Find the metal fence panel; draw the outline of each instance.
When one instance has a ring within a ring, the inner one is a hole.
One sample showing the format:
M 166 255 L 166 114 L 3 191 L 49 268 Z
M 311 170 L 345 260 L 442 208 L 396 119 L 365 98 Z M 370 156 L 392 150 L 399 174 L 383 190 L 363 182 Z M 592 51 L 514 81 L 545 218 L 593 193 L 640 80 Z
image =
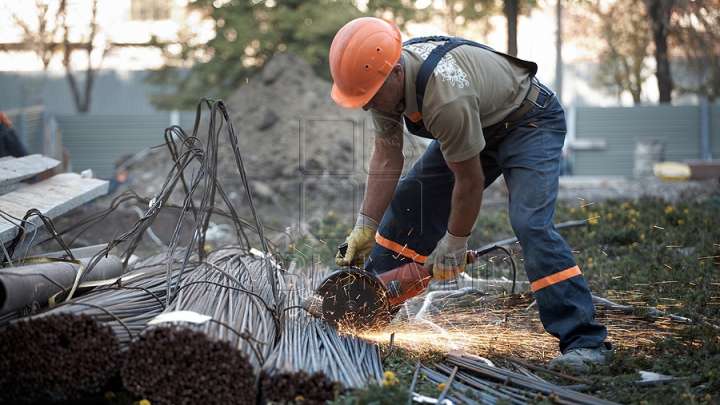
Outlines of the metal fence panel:
M 161 112 L 151 115 L 120 115 L 58 116 L 57 119 L 62 129 L 64 145 L 69 152 L 72 165 L 70 169 L 74 172 L 80 172 L 86 169 L 92 169 L 95 176 L 107 176 L 113 174 L 118 159 L 123 156 L 135 154 L 147 148 L 158 146 L 165 147 L 164 130 L 171 125 L 171 112 Z M 195 119 L 195 112 L 179 112 L 179 125 L 186 130 L 191 130 Z
M 663 157 L 665 161 L 683 161 L 687 159 L 700 159 L 701 153 L 700 110 L 698 106 L 674 106 L 663 105 L 657 106 L 622 108 L 593 108 L 589 107 L 577 108 L 576 129 L 576 139 L 581 140 L 595 140 L 604 139 L 607 147 L 601 150 L 575 150 L 574 154 L 573 175 L 609 175 L 632 176 L 637 140 L 663 140 L 665 145 Z M 711 117 L 710 121 L 715 123 L 715 127 L 711 132 L 712 143 L 717 144 L 720 139 L 718 118 Z M 719 111 L 716 104 L 712 109 L 715 113 Z

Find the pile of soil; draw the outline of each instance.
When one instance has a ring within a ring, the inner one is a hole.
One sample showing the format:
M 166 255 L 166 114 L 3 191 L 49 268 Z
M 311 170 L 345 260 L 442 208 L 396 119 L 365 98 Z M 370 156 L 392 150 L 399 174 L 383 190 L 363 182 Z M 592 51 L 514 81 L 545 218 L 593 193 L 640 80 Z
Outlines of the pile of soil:
M 261 216 L 294 222 L 299 220 L 308 222 L 331 211 L 341 215 L 357 213 L 368 160 L 372 149 L 373 133 L 369 115 L 360 109 L 351 110 L 340 107 L 330 97 L 331 83 L 319 78 L 305 61 L 294 53 L 286 52 L 272 58 L 261 71 L 224 101 L 238 140 L 238 145 L 252 194 Z M 146 196 L 156 194 L 171 166 L 169 154 L 162 150 L 135 163 L 128 168 L 132 181 L 124 186 Z M 231 197 L 236 208 L 243 206 L 245 193 L 226 126 L 219 130 L 219 158 L 217 178 Z M 423 148 L 415 141 L 405 142 L 406 156 L 419 156 Z M 210 117 L 205 114 L 197 134 L 203 142 L 207 139 Z M 214 123 L 218 127 L 222 120 L 218 114 Z M 193 128 L 183 128 L 188 134 Z

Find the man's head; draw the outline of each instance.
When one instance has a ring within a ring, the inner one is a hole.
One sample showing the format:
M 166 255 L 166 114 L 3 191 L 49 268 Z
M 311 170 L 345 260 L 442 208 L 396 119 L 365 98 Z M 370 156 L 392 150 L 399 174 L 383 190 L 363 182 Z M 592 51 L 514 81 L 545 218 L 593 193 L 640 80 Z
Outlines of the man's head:
M 395 97 L 396 90 L 394 85 L 399 75 L 402 80 L 403 70 L 398 64 L 402 51 L 402 38 L 398 27 L 390 21 L 369 17 L 352 20 L 340 29 L 333 40 L 330 50 L 330 70 L 334 81 L 331 96 L 340 105 L 347 108 L 357 108 L 362 107 L 384 109 L 384 103 L 380 103 L 381 95 L 383 100 L 390 96 Z

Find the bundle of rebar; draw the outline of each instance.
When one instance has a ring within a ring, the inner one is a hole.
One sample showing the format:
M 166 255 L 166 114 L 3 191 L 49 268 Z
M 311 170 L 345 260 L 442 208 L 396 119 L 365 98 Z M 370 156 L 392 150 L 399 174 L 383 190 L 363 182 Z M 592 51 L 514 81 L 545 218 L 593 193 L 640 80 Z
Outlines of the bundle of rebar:
M 13 322 L 0 335 L 0 343 L 4 354 L 2 371 L 4 383 L 0 397 L 10 401 L 54 401 L 78 398 L 85 394 L 98 392 L 119 372 L 123 352 L 127 350 L 130 341 L 146 326 L 147 322 L 165 309 L 164 301 L 166 270 L 164 263 L 159 257 L 153 257 L 139 264 L 131 271 L 121 277 L 100 282 L 93 290 L 76 298 L 56 305 L 42 313 Z M 176 276 L 180 273 L 175 269 L 172 274 Z
M 277 333 L 275 316 L 270 305 L 273 301 L 265 259 L 251 254 L 246 249 L 230 248 L 212 252 L 187 279 L 181 282 L 170 305 L 159 318 L 131 342 L 121 373 L 124 386 L 133 394 L 147 398 L 154 404 L 216 403 L 231 404 L 255 404 L 257 399 L 256 372 L 270 352 Z
M 287 296 L 280 340 L 270 356 L 263 366 L 263 377 L 261 381 L 261 388 L 264 398 L 279 402 L 298 402 L 300 397 L 306 404 L 321 404 L 347 389 L 358 388 L 370 381 L 380 382 L 383 378 L 383 368 L 378 348 L 370 342 L 353 335 L 340 335 L 335 329 L 301 309 L 300 302 L 312 294 L 324 275 L 320 267 L 312 267 L 301 272 L 288 272 L 284 277 Z
M 119 341 L 110 326 L 100 324 L 92 317 L 86 314 L 61 313 L 50 317 L 42 317 L 30 320 L 24 319 L 8 325 L 6 329 L 0 336 L 0 350 L 3 354 L 3 366 L 0 375 L 0 399 L 5 403 L 48 401 L 60 401 L 79 398 L 84 394 L 98 392 L 116 372 L 120 359 Z
M 587 384 L 566 387 L 547 382 L 529 373 L 521 374 L 499 367 L 494 366 L 485 359 L 469 355 L 448 355 L 446 359 L 450 365 L 435 363 L 437 371 L 422 365 L 420 369 L 427 378 L 438 384 L 446 384 L 446 388 L 438 399 L 438 404 L 446 395 L 453 398 L 455 402 L 462 404 L 491 404 L 502 403 L 525 404 L 535 403 L 546 399 L 553 403 L 559 403 L 585 405 L 617 405 L 617 403 L 594 397 L 578 391 L 589 388 Z

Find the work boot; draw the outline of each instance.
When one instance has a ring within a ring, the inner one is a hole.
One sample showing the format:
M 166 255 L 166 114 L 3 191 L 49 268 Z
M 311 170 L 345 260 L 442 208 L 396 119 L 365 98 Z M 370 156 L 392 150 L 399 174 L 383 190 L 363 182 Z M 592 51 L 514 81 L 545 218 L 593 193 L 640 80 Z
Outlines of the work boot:
M 563 369 L 568 369 L 575 372 L 582 373 L 587 372 L 591 365 L 601 365 L 605 363 L 612 354 L 614 350 L 612 344 L 608 342 L 604 342 L 604 346 L 596 348 L 574 348 L 569 350 L 565 353 L 552 359 L 549 365 L 549 369 L 559 371 Z

